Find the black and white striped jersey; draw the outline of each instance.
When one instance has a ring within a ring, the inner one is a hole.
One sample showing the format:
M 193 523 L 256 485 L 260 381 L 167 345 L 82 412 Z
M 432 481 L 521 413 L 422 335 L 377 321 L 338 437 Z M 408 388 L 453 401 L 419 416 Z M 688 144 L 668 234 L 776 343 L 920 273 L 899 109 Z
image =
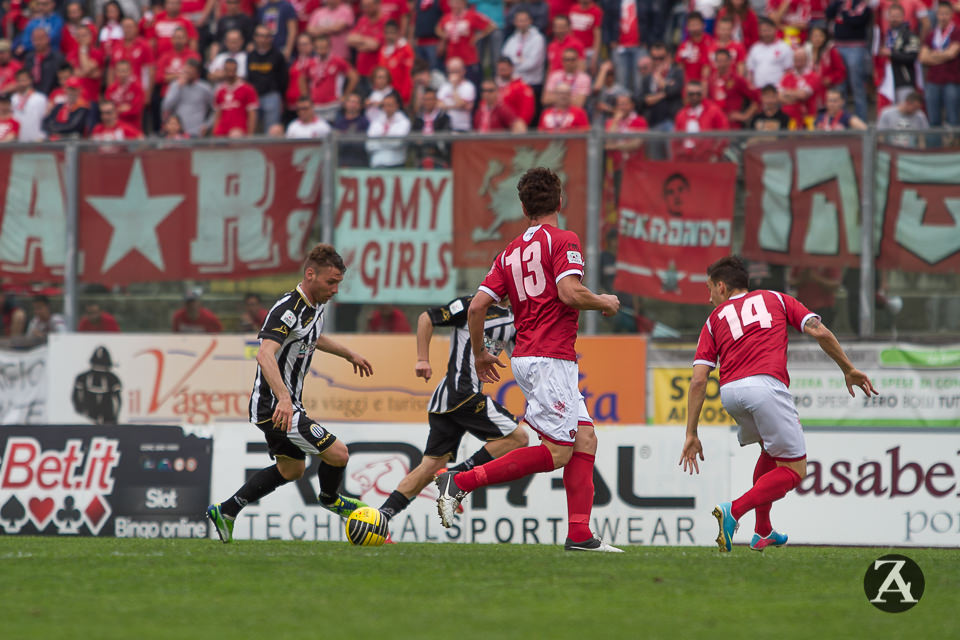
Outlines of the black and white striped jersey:
M 454 328 L 450 338 L 450 353 L 446 375 L 431 397 L 428 407 L 429 413 L 445 413 L 455 409 L 482 390 L 482 384 L 477 377 L 467 321 L 467 312 L 472 296 L 465 296 L 456 299 L 444 306 L 427 309 L 427 313 L 434 326 L 449 326 Z M 513 313 L 508 309 L 492 305 L 487 312 L 484 327 L 485 343 L 488 351 L 497 355 L 504 350 L 511 354 L 515 344 L 515 332 Z
M 317 341 L 323 326 L 324 305 L 309 305 L 298 284 L 296 289 L 285 294 L 275 302 L 270 310 L 258 335 L 260 340 L 272 340 L 280 344 L 276 356 L 281 376 L 289 393 L 295 410 L 302 410 L 301 397 L 304 379 L 308 372 Z M 250 420 L 255 424 L 271 417 L 276 407 L 277 400 L 258 363 L 255 381 L 249 404 Z

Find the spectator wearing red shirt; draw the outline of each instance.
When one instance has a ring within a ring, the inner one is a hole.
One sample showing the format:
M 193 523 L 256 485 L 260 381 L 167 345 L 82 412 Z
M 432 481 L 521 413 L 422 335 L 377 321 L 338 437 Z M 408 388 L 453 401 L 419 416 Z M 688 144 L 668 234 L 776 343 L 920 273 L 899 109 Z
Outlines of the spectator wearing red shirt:
M 935 28 L 924 38 L 920 51 L 919 60 L 925 67 L 925 88 L 926 108 L 930 127 L 940 127 L 943 123 L 953 127 L 960 126 L 960 29 L 954 19 L 954 8 L 947 2 L 940 2 L 937 7 Z
M 125 59 L 116 64 L 115 82 L 106 89 L 105 98 L 115 104 L 120 121 L 138 131 L 142 131 L 142 125 L 144 105 L 144 93 L 139 81 L 132 75 L 132 65 Z
M 608 118 L 605 126 L 606 131 L 614 133 L 623 133 L 648 130 L 648 122 L 636 113 L 633 98 L 626 94 L 621 94 L 616 97 L 613 114 Z M 622 139 L 608 140 L 605 144 L 605 149 L 608 151 L 615 171 L 622 171 L 624 164 L 631 155 L 635 153 L 642 154 L 643 140 L 624 138 Z
M 16 73 L 22 68 L 22 64 L 12 57 L 12 43 L 6 39 L 0 39 L 0 94 L 9 94 L 16 90 Z
M 825 103 L 825 93 L 828 88 L 845 86 L 846 78 L 846 67 L 842 57 L 830 39 L 825 28 L 821 26 L 811 27 L 808 44 L 806 45 L 812 65 L 812 69 L 817 72 L 821 80 L 820 88 L 817 94 L 817 107 L 821 108 Z
M 784 74 L 778 86 L 778 90 L 783 112 L 791 118 L 791 129 L 808 129 L 812 127 L 813 119 L 816 114 L 816 98 L 821 82 L 818 74 L 813 70 L 808 68 L 808 57 L 804 48 L 794 49 L 793 67 Z
M 361 5 L 362 14 L 347 37 L 347 44 L 356 51 L 355 63 L 357 72 L 366 79 L 376 66 L 379 59 L 379 51 L 384 41 L 384 32 L 386 20 L 381 13 L 380 6 L 380 0 L 361 0 Z
M 602 43 L 601 28 L 603 21 L 603 10 L 592 0 L 579 0 L 568 12 L 572 35 L 580 41 L 585 47 L 586 61 L 591 74 L 595 74 L 599 65 L 600 48 Z
M 408 34 L 410 6 L 406 0 L 381 0 L 381 11 L 387 22 L 392 21 L 396 22 L 401 34 Z
M 549 5 L 549 14 L 551 17 L 560 16 L 568 16 L 570 11 L 578 0 L 547 0 L 547 4 Z
M 108 84 L 112 84 L 115 66 L 121 60 L 126 60 L 130 62 L 133 75 L 140 80 L 145 95 L 151 95 L 154 83 L 155 69 L 155 59 L 151 45 L 146 39 L 139 36 L 136 21 L 128 17 L 121 20 L 121 27 L 123 31 L 123 40 L 113 43 L 108 62 L 109 66 L 107 78 Z
M 687 102 L 686 106 L 679 111 L 675 119 L 675 130 L 679 132 L 698 133 L 703 131 L 728 130 L 729 126 L 726 116 L 714 103 L 704 100 L 703 82 L 695 81 L 687 82 L 685 91 Z M 719 159 L 726 145 L 724 139 L 712 138 L 679 138 L 671 141 L 674 160 L 689 161 L 715 161 Z
M 575 48 L 568 48 L 564 53 L 562 69 L 557 70 L 550 73 L 545 84 L 542 102 L 545 107 L 555 104 L 557 100 L 556 94 L 557 88 L 561 85 L 566 86 L 570 91 L 573 105 L 582 108 L 592 92 L 592 83 L 588 74 L 580 70 L 581 64 Z
M 215 110 L 213 133 L 214 137 L 235 137 L 252 136 L 256 130 L 259 102 L 257 92 L 251 85 L 239 78 L 238 73 L 238 66 L 235 60 L 227 60 L 224 65 L 224 81 L 216 90 L 214 102 Z
M 65 17 L 64 26 L 61 32 L 60 51 L 67 59 L 73 54 L 77 46 L 77 32 L 82 29 L 90 31 L 92 38 L 91 42 L 97 42 L 97 36 L 96 27 L 92 20 L 91 20 L 84 15 L 84 8 L 82 3 L 78 0 L 70 0 L 65 7 Z
M 731 56 L 728 50 L 720 49 L 715 52 L 715 68 L 712 72 L 706 86 L 708 98 L 719 106 L 726 116 L 731 128 L 738 129 L 743 127 L 752 117 L 756 110 L 756 95 L 745 78 L 735 70 Z
M 104 100 L 99 104 L 101 122 L 96 125 L 91 132 L 90 139 L 98 141 L 117 141 L 142 139 L 143 135 L 139 129 L 119 120 L 117 105 L 110 101 Z
M 806 40 L 812 13 L 811 0 L 768 0 L 767 9 L 767 17 L 773 20 L 778 29 L 778 36 L 785 40 L 795 48 L 802 45 Z
M 164 10 L 156 15 L 151 26 L 143 34 L 150 40 L 156 56 L 160 57 L 174 47 L 173 38 L 177 29 L 182 28 L 187 36 L 189 48 L 196 51 L 198 35 L 196 29 L 191 21 L 181 15 L 181 0 L 164 0 Z
M 533 125 L 536 109 L 536 97 L 532 88 L 515 75 L 513 62 L 508 58 L 504 57 L 497 62 L 495 82 L 498 88 L 499 100 L 508 107 L 522 119 L 527 126 Z
M 392 306 L 385 306 L 375 309 L 368 321 L 367 328 L 367 332 L 372 333 L 409 333 L 411 329 L 407 318 L 399 308 Z
M 261 297 L 255 293 L 247 293 L 244 298 L 244 308 L 239 320 L 238 329 L 241 332 L 247 332 L 254 333 L 259 332 L 263 325 L 267 316 L 268 312 L 263 306 Z
M 88 302 L 84 308 L 84 312 L 78 322 L 76 331 L 81 332 L 119 332 L 120 328 L 114 316 L 100 307 L 99 303 L 93 302 Z
M 481 85 L 481 99 L 474 114 L 474 130 L 480 132 L 503 131 L 511 131 L 515 133 L 522 133 L 526 131 L 526 126 L 523 120 L 509 107 L 500 101 L 498 97 L 497 86 L 493 80 L 484 80 Z
M 189 59 L 200 60 L 200 56 L 193 50 L 188 47 L 188 34 L 185 29 L 178 27 L 174 32 L 171 41 L 173 46 L 160 57 L 157 63 L 157 68 L 159 96 L 165 96 L 169 83 L 176 81 Z
M 728 51 L 733 69 L 741 76 L 745 76 L 746 68 L 745 64 L 747 55 L 747 50 L 743 44 L 732 39 L 733 26 L 733 22 L 728 16 L 717 20 L 715 24 L 714 41 L 709 54 L 710 62 L 713 67 L 716 68 L 715 55 L 718 50 L 723 49 Z
M 555 102 L 554 106 L 545 109 L 541 116 L 538 129 L 542 131 L 560 132 L 571 131 L 584 131 L 589 129 L 590 124 L 585 111 L 581 108 L 571 104 L 571 90 L 569 85 L 561 84 L 554 89 Z
M 0 142 L 16 142 L 19 136 L 20 126 L 18 122 L 13 117 L 11 100 L 8 94 L 0 94 Z
M 578 58 L 583 59 L 585 54 L 585 48 L 582 42 L 571 33 L 570 21 L 568 15 L 558 15 L 553 18 L 552 24 L 553 38 L 547 47 L 548 74 L 563 67 L 563 55 L 565 50 L 571 48 L 577 50 Z
M 324 0 L 324 6 L 313 12 L 307 26 L 308 33 L 314 38 L 321 35 L 325 35 L 331 37 L 331 53 L 343 59 L 349 59 L 349 49 L 346 42 L 348 33 L 356 18 L 352 7 L 341 0 Z
M 320 0 L 288 0 L 297 15 L 298 28 L 296 33 L 305 33 L 310 17 L 316 10 L 320 8 L 321 4 Z
M 310 91 L 310 73 L 316 57 L 314 39 L 307 33 L 300 33 L 297 37 L 295 48 L 295 57 L 290 63 L 287 70 L 288 74 L 287 90 L 284 98 L 285 106 L 287 112 L 295 111 L 298 99 L 302 96 L 309 97 Z
M 314 40 L 316 55 L 305 79 L 309 86 L 309 94 L 315 106 L 315 111 L 318 116 L 331 121 L 336 117 L 343 96 L 352 93 L 359 80 L 358 74 L 348 62 L 332 53 L 332 45 L 329 36 L 319 36 Z
M 108 61 L 111 55 L 113 46 L 123 40 L 124 36 L 121 21 L 123 17 L 123 11 L 117 0 L 108 0 L 103 6 L 102 12 L 98 23 L 100 26 L 97 38 L 98 42 L 103 50 Z
M 466 67 L 466 78 L 477 87 L 482 79 L 476 45 L 477 41 L 486 37 L 496 30 L 496 25 L 485 16 L 467 6 L 466 0 L 449 0 L 450 12 L 444 15 L 437 25 L 436 32 L 441 41 L 440 47 L 443 51 L 442 59 L 447 60 L 459 58 Z
M 84 28 L 76 31 L 76 46 L 71 54 L 66 59 L 74 68 L 74 76 L 80 79 L 83 83 L 83 97 L 88 103 L 93 104 L 98 102 L 103 73 L 104 60 L 103 51 L 94 45 L 94 35 L 91 30 Z
M 704 32 L 705 24 L 703 16 L 698 12 L 694 11 L 688 15 L 686 24 L 688 38 L 677 48 L 676 59 L 677 63 L 683 67 L 686 81 L 705 81 L 709 75 L 710 61 L 710 53 L 713 48 L 713 39 Z
M 748 0 L 723 0 L 723 4 L 717 15 L 717 20 L 727 17 L 733 21 L 733 39 L 742 44 L 747 51 L 759 40 L 759 26 L 758 17 L 751 7 Z
M 200 298 L 201 292 L 197 290 L 192 290 L 187 292 L 184 298 L 184 305 L 174 313 L 172 323 L 172 332 L 177 333 L 218 333 L 222 331 L 221 323 L 215 314 L 209 310 L 201 306 Z
M 389 71 L 393 87 L 399 93 L 403 104 L 409 104 L 413 88 L 412 71 L 414 59 L 414 52 L 407 40 L 400 37 L 401 31 L 398 23 L 391 19 L 386 22 L 384 33 L 384 44 L 379 53 L 378 66 L 383 66 Z

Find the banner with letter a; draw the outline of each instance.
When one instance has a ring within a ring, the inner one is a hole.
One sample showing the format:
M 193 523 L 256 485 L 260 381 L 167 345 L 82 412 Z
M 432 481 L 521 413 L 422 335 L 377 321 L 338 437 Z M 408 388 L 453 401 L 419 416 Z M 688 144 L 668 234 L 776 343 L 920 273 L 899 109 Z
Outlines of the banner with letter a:
M 82 280 L 110 285 L 146 281 L 204 278 L 239 278 L 298 271 L 320 198 L 322 146 L 240 146 L 221 149 L 165 149 L 123 153 L 112 150 L 83 151 L 79 155 L 79 234 Z
M 559 140 L 483 141 L 455 142 L 453 147 L 453 169 L 456 176 L 454 219 L 454 258 L 456 267 L 489 267 L 496 255 L 514 238 L 522 233 L 528 225 L 517 194 L 517 182 L 527 170 L 536 167 L 546 167 L 557 173 L 563 185 L 560 227 L 576 232 L 583 246 L 586 241 L 586 143 L 580 139 Z
M 651 162 L 636 159 L 628 162 L 622 187 L 617 260 L 614 287 L 618 290 L 643 296 L 680 303 L 706 303 L 705 272 L 709 264 L 730 253 L 732 220 L 735 192 L 736 165 L 731 163 Z
M 335 227 L 335 243 L 349 270 L 339 290 L 338 300 L 342 302 L 367 303 L 441 304 L 456 296 L 452 249 L 452 215 L 453 177 L 451 171 L 383 170 L 348 169 L 337 171 Z

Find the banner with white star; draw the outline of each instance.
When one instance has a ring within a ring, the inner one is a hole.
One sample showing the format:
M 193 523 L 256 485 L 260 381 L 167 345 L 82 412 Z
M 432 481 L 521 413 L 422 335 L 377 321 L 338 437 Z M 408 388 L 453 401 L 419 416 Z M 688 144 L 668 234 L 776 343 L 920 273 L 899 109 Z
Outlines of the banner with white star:
M 79 211 L 80 271 L 82 281 L 110 285 L 144 281 L 175 280 L 195 278 L 240 278 L 299 270 L 320 198 L 322 149 L 321 145 L 261 147 L 241 146 L 224 149 L 164 149 L 125 153 L 110 151 L 83 151 L 79 158 Z
M 732 163 L 683 162 L 653 162 L 638 158 L 627 161 L 621 186 L 614 290 L 680 303 L 706 304 L 708 300 L 705 270 L 709 264 L 730 253 L 737 166 Z

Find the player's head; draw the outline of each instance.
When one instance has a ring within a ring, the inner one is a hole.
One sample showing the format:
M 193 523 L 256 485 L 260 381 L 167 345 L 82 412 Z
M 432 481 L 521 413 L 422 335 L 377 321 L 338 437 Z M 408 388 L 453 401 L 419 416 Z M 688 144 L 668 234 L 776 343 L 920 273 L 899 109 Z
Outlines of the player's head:
M 337 293 L 339 284 L 343 279 L 346 268 L 342 258 L 331 245 L 320 243 L 313 247 L 304 262 L 304 274 L 302 285 L 305 291 L 315 303 L 326 303 Z
M 668 215 L 679 217 L 684 215 L 684 201 L 685 197 L 690 190 L 690 185 L 689 181 L 683 173 L 673 173 L 664 180 L 663 187 L 663 195 Z
M 720 259 L 708 266 L 707 271 L 708 278 L 707 285 L 710 295 L 710 302 L 716 307 L 728 300 L 730 296 L 748 290 L 748 272 L 742 260 L 738 256 L 732 255 Z
M 518 183 L 517 188 L 522 207 L 525 215 L 532 220 L 558 212 L 561 206 L 562 183 L 558 175 L 550 169 L 542 167 L 537 167 L 528 170 L 521 178 Z

